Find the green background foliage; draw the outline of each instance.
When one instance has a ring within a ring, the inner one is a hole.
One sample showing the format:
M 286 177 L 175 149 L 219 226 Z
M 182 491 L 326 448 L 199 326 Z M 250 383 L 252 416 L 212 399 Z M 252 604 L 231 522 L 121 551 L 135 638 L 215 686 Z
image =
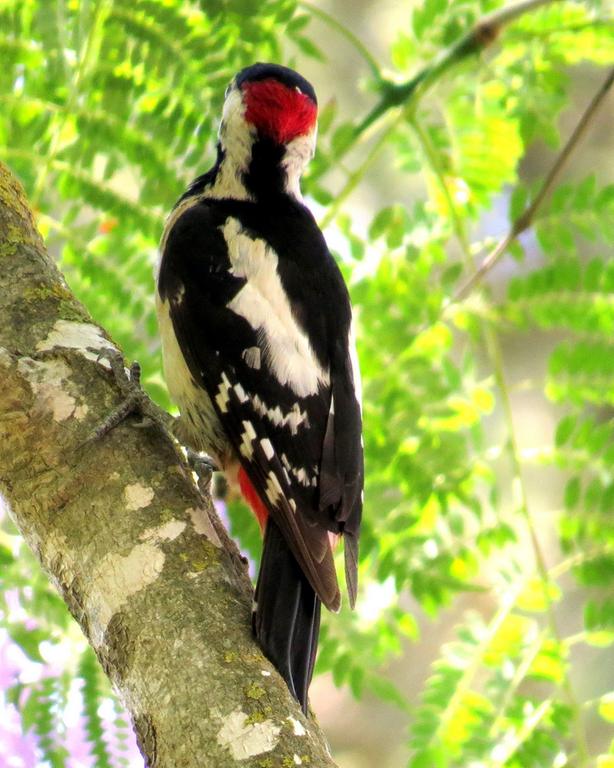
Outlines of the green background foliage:
M 0 0 L 0 157 L 21 177 L 37 214 L 39 226 L 76 294 L 122 347 L 128 359 L 140 360 L 148 393 L 162 406 L 172 408 L 163 383 L 153 302 L 153 270 L 164 217 L 190 180 L 213 162 L 216 125 L 226 84 L 238 69 L 257 60 L 279 61 L 332 78 L 325 49 L 316 43 L 314 20 L 361 59 L 366 109 L 343 113 L 335 99 L 321 104 L 319 150 L 304 183 L 349 282 L 357 316 L 363 377 L 367 479 L 359 606 L 324 621 L 318 667 L 360 697 L 367 691 L 402 709 L 408 725 L 407 764 L 412 768 L 614 766 L 614 751 L 603 731 L 613 723 L 614 581 L 614 187 L 602 172 L 565 180 L 541 206 L 529 232 L 508 248 L 501 277 L 484 280 L 460 301 L 457 293 L 495 242 L 483 220 L 497 210 L 495 235 L 500 237 L 536 195 L 542 179 L 519 177 L 519 163 L 537 147 L 561 147 L 560 117 L 569 105 L 575 68 L 594 71 L 614 62 L 614 25 L 599 2 L 534 2 L 507 26 L 487 52 L 457 45 L 476 21 L 506 5 L 496 0 L 425 0 L 407 8 L 406 23 L 390 42 L 389 59 L 381 62 L 346 28 L 318 6 L 287 0 L 184 2 L 180 0 Z M 89 650 L 82 647 L 60 602 L 6 521 L 0 534 L 1 588 L 16 593 L 37 628 L 13 620 L 6 600 L 0 601 L 0 622 L 30 658 L 39 659 L 41 642 L 81 648 L 73 665 L 33 687 L 22 711 L 23 726 L 37 732 L 42 756 L 52 766 L 66 765 L 66 750 L 57 734 L 71 679 L 81 678 L 88 739 L 99 766 L 112 765 L 96 704 L 110 695 Z M 557 414 L 558 425 L 527 451 L 516 413 L 506 345 L 511 336 L 530 349 L 542 337 L 548 351 L 546 368 L 524 385 Z M 444 609 L 474 599 L 454 638 L 441 648 L 417 701 L 385 675 L 386 665 L 422 633 L 428 637 Z M 604 673 L 587 700 L 576 692 L 578 648 L 586 648 Z M 555 473 L 560 486 L 553 513 L 532 495 L 526 477 L 534 472 Z M 258 540 L 243 511 L 231 505 L 232 531 L 257 558 Z M 354 195 L 371 187 L 379 191 L 357 206 Z M 10 700 L 23 701 L 21 686 L 14 687 Z

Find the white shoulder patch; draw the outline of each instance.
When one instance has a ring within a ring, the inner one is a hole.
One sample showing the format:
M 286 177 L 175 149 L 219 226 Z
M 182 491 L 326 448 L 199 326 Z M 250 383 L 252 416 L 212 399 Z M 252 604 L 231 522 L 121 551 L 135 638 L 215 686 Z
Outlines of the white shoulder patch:
M 253 238 L 244 233 L 238 220 L 229 217 L 221 229 L 227 242 L 233 275 L 246 278 L 247 282 L 228 304 L 228 308 L 245 319 L 262 339 L 260 346 L 263 357 L 280 383 L 288 386 L 300 397 L 316 394 L 321 384 L 329 385 L 329 371 L 322 368 L 311 347 L 308 337 L 296 322 L 277 270 L 278 257 L 274 250 L 262 239 Z
M 286 145 L 284 157 L 281 164 L 286 172 L 286 182 L 285 186 L 286 192 L 294 196 L 297 200 L 302 201 L 302 196 L 300 188 L 300 178 L 307 165 L 315 153 L 317 130 L 315 126 L 309 133 L 298 136 Z

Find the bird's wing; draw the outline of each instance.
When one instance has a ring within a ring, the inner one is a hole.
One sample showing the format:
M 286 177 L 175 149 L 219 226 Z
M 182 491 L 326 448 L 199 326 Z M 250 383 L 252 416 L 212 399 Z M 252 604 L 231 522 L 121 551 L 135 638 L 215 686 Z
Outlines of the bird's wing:
M 317 277 L 307 273 L 295 256 L 310 247 L 309 227 L 316 229 L 315 247 L 321 248 L 323 240 L 314 223 L 302 213 L 286 227 L 298 236 L 290 243 L 262 229 L 262 215 L 253 204 L 230 201 L 201 201 L 180 214 L 166 237 L 158 282 L 161 299 L 168 302 L 174 330 L 195 383 L 204 387 L 247 476 L 283 534 L 296 559 L 325 606 L 337 611 L 340 597 L 328 531 L 345 532 L 356 540 L 360 518 L 360 493 L 362 486 L 362 451 L 360 445 L 360 411 L 354 394 L 352 366 L 348 347 L 349 303 L 344 284 L 329 254 Z M 327 315 L 337 313 L 344 318 L 338 336 Z M 355 595 L 355 562 L 347 582 L 352 603 Z M 357 551 L 350 541 L 349 554 L 355 560 Z M 332 297 L 344 306 L 327 306 Z

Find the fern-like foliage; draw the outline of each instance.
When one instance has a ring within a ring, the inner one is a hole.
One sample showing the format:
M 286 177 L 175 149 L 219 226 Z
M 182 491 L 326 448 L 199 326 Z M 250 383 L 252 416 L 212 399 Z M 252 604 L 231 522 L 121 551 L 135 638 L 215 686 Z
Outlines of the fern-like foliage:
M 108 681 L 102 679 L 102 671 L 92 650 L 88 647 L 82 655 L 78 668 L 78 675 L 82 682 L 83 709 L 87 739 L 91 746 L 91 753 L 95 760 L 96 766 L 100 768 L 112 768 L 113 763 L 110 755 L 108 746 L 104 738 L 105 730 L 99 712 L 103 698 L 109 693 Z
M 160 370 L 151 278 L 164 217 L 190 179 L 209 166 L 224 87 L 236 70 L 255 60 L 320 61 L 322 86 L 331 74 L 322 51 L 350 44 L 362 59 L 381 118 L 364 131 L 366 115 L 343 113 L 334 98 L 321 106 L 319 149 L 305 180 L 305 193 L 317 204 L 351 289 L 359 326 L 359 351 L 363 373 L 367 488 L 360 568 L 363 587 L 357 609 L 324 621 L 318 667 L 359 696 L 368 690 L 408 712 L 410 768 L 554 768 L 614 765 L 607 728 L 614 722 L 612 647 L 614 643 L 614 343 L 614 190 L 602 169 L 561 185 L 538 210 L 532 228 L 509 251 L 517 259 L 460 303 L 453 299 L 485 250 L 528 206 L 543 180 L 526 181 L 520 161 L 536 146 L 556 151 L 574 118 L 559 120 L 571 103 L 579 65 L 592 76 L 614 59 L 614 25 L 605 2 L 530 2 L 478 58 L 458 45 L 473 23 L 510 5 L 499 0 L 425 0 L 408 6 L 407 23 L 390 43 L 391 70 L 321 9 L 289 0 L 138 0 L 132 1 L 4 0 L 0 7 L 0 156 L 21 176 L 38 215 L 39 225 L 74 289 L 92 314 L 143 367 L 147 388 L 160 404 L 170 407 Z M 0 539 L 0 621 L 33 663 L 45 665 L 45 648 L 72 641 L 78 661 L 66 674 L 79 681 L 79 700 L 90 757 L 103 767 L 127 762 L 128 727 L 94 659 L 72 636 L 70 618 L 5 520 Z M 27 687 L 14 684 L 12 696 L 48 764 L 62 767 L 71 744 L 60 720 L 74 689 L 56 672 Z M 422 695 L 411 707 L 402 684 L 381 674 L 388 661 L 435 628 L 437 617 L 462 594 L 479 600 L 434 662 Z M 536 435 L 521 429 L 515 393 L 530 390 L 555 424 Z M 256 560 L 259 553 L 258 531 L 230 504 L 231 528 Z M 538 470 L 556 477 L 561 490 L 546 508 L 525 478 Z M 530 352 L 531 379 L 519 381 L 506 351 L 509 338 Z M 587 653 L 604 672 L 589 690 L 580 680 Z M 391 99 L 392 84 L 412 82 L 421 84 L 402 105 Z M 330 46 L 316 46 L 312 15 L 333 29 Z M 358 186 L 375 192 L 347 205 Z
M 529 616 L 509 611 L 509 601 L 487 626 L 478 616 L 470 616 L 453 643 L 445 646 L 424 691 L 422 702 L 412 728 L 413 757 L 410 762 L 411 768 L 421 768 L 428 765 L 461 766 L 472 760 L 494 767 L 533 768 L 548 765 L 566 764 L 569 760 L 561 734 L 571 734 L 571 707 L 559 694 L 559 687 L 565 676 L 567 649 L 552 641 Z
M 194 175 L 210 163 L 220 104 L 226 83 L 236 71 L 256 58 L 277 59 L 280 55 L 275 28 L 291 19 L 295 3 L 277 0 L 257 4 L 258 12 L 248 17 L 250 3 L 184 4 L 141 0 L 131 4 L 116 2 L 72 4 L 57 0 L 49 3 L 4 2 L 0 8 L 1 96 L 0 155 L 21 176 L 35 208 L 44 212 L 40 224 L 49 246 L 57 251 L 69 283 L 97 319 L 104 323 L 129 356 L 139 358 L 152 394 L 168 408 L 168 398 L 159 380 L 159 364 L 151 285 L 157 246 L 166 213 Z M 249 45 L 236 45 L 239 29 Z M 293 36 L 302 39 L 299 29 Z

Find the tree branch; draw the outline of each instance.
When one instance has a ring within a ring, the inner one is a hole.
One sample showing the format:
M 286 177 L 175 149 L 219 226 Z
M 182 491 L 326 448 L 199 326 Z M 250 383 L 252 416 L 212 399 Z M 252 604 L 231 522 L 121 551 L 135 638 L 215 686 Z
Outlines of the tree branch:
M 508 232 L 484 259 L 479 267 L 455 293 L 447 304 L 446 308 L 463 300 L 494 266 L 500 259 L 514 240 L 531 226 L 537 213 L 551 192 L 562 170 L 586 132 L 598 110 L 614 84 L 614 67 L 609 73 L 604 82 L 589 104 L 564 147 L 557 156 L 555 161 L 536 195 L 529 206 L 515 219 Z
M 408 81 L 401 84 L 383 80 L 380 85 L 381 99 L 355 129 L 356 136 L 362 134 L 383 114 L 392 108 L 403 105 L 407 107 L 411 101 L 417 99 L 450 69 L 466 59 L 481 52 L 491 45 L 499 36 L 503 28 L 521 16 L 540 7 L 560 0 L 524 0 L 514 5 L 504 7 L 485 16 L 477 21 L 471 29 L 452 45 L 445 49 L 429 64 Z
M 95 350 L 113 345 L 72 295 L 56 267 L 46 253 L 20 186 L 0 163 L 0 482 L 0 489 L 17 524 L 93 646 L 103 666 L 130 711 L 143 755 L 150 768 L 217 768 L 298 765 L 334 767 L 323 736 L 314 718 L 305 719 L 280 676 L 262 655 L 249 630 L 252 589 L 240 556 L 215 516 L 210 499 L 200 497 L 173 442 L 156 426 L 139 429 L 131 417 L 102 439 L 82 449 L 83 440 L 120 399 L 106 362 L 98 362 Z
M 441 51 L 439 55 L 409 80 L 403 83 L 396 83 L 381 77 L 375 63 L 368 59 L 368 63 L 373 73 L 375 65 L 376 80 L 375 87 L 380 96 L 379 100 L 367 114 L 355 127 L 353 133 L 345 144 L 337 149 L 336 158 L 337 164 L 367 131 L 384 115 L 392 109 L 402 107 L 408 115 L 417 101 L 449 70 L 466 59 L 481 52 L 494 43 L 504 28 L 523 15 L 539 8 L 563 0 L 523 0 L 515 4 L 499 9 L 478 20 L 471 29 L 449 47 Z M 321 19 L 322 14 L 318 12 L 308 3 L 302 4 Z M 328 169 L 324 168 L 321 173 L 314 173 L 310 178 L 315 181 Z

